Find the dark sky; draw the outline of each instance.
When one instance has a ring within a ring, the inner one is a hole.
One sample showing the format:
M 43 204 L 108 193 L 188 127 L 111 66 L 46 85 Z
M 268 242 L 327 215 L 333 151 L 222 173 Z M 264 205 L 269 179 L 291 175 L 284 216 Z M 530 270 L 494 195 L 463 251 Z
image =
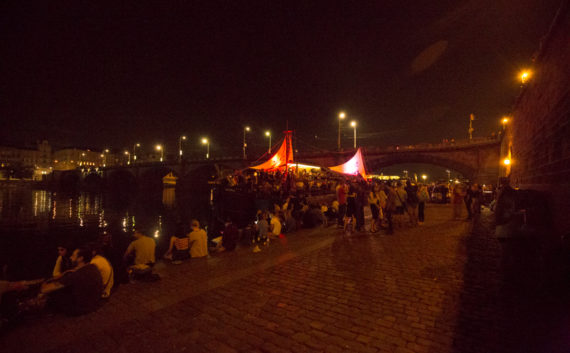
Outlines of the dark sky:
M 560 0 L 428 0 L 405 1 L 242 1 L 189 1 L 182 5 L 170 1 L 134 2 L 130 5 L 92 1 L 48 2 L 6 1 L 1 5 L 0 36 L 2 45 L 0 91 L 1 143 L 31 142 L 37 138 L 48 138 L 53 144 L 121 148 L 140 142 L 147 146 L 162 141 L 173 152 L 180 134 L 189 135 L 189 149 L 199 148 L 198 137 L 209 136 L 216 153 L 241 154 L 242 126 L 251 124 L 250 145 L 259 152 L 267 143 L 262 134 L 267 128 L 280 136 L 287 119 L 298 137 L 298 148 L 335 148 L 338 111 L 343 110 L 358 122 L 358 132 L 363 145 L 381 145 L 439 141 L 443 138 L 466 138 L 469 113 L 476 114 L 475 136 L 487 135 L 499 128 L 498 119 L 509 111 L 519 89 L 516 76 L 520 69 L 529 65 L 558 8 Z M 351 145 L 352 130 L 344 129 L 344 145 Z

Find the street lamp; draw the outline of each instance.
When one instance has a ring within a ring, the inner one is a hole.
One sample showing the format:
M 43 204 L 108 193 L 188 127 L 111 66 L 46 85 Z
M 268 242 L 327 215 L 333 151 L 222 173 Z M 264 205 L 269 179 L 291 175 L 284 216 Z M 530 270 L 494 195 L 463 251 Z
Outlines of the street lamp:
M 128 158 L 127 165 L 130 165 L 131 163 L 131 159 L 130 152 L 127 150 L 124 151 L 124 156 L 125 154 Z
M 520 73 L 521 84 L 525 84 L 530 77 L 531 76 L 531 72 L 529 70 L 525 70 Z
M 161 154 L 160 158 L 160 162 L 163 162 L 164 156 L 164 149 L 162 145 L 159 144 L 155 146 L 155 148 L 158 152 L 159 150 Z
M 271 154 L 271 133 L 270 131 L 266 131 L 265 134 L 268 138 L 269 136 L 269 141 L 268 154 Z
M 452 180 L 451 179 L 450 175 L 451 177 L 451 171 L 450 170 L 446 170 L 448 180 Z
M 338 139 L 337 146 L 339 152 L 341 149 L 341 120 L 344 120 L 346 115 L 344 112 L 340 112 L 338 116 Z
M 503 117 L 501 121 L 503 127 L 503 131 L 505 129 L 507 124 L 508 124 L 510 120 L 509 117 Z
M 353 127 L 354 133 L 354 148 L 355 150 L 357 146 L 356 141 L 356 128 L 357 124 L 356 121 L 351 121 L 351 126 Z
M 180 136 L 179 141 L 179 158 L 180 164 L 182 161 L 182 157 L 183 153 L 182 146 L 182 141 L 185 140 L 186 140 L 186 136 L 182 135 L 184 136 Z
M 421 178 L 422 178 L 424 182 L 427 180 L 427 175 L 426 174 L 422 174 Z
M 503 163 L 505 166 L 509 166 L 511 164 L 511 160 L 509 158 L 505 158 L 504 160 L 503 158 Z
M 247 148 L 246 141 L 246 132 L 249 132 L 251 127 L 247 126 L 245 128 L 244 126 L 243 137 L 243 158 L 245 161 L 246 157 L 246 146 Z
M 209 159 L 209 148 L 210 144 L 208 139 L 206 138 L 202 138 L 201 142 L 203 145 L 207 145 L 207 148 L 206 159 Z
M 103 163 L 103 167 L 106 167 L 107 158 L 107 154 L 111 151 L 109 149 L 105 149 L 104 151 L 104 155 L 103 153 L 102 155 L 104 159 Z
M 137 147 L 139 147 L 142 145 L 139 143 L 135 143 L 133 146 L 133 163 L 135 163 L 137 159 L 136 151 Z

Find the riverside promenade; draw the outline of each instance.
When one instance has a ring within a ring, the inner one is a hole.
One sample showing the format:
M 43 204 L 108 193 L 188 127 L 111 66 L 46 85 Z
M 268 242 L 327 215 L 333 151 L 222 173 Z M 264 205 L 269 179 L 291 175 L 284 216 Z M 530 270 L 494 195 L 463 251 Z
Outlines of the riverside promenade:
M 239 248 L 234 252 L 177 265 L 159 263 L 156 270 L 163 277 L 159 282 L 122 285 L 97 312 L 76 319 L 58 315 L 34 318 L 0 335 L 0 352 L 360 352 L 570 352 L 570 317 L 567 303 L 557 291 L 540 289 L 536 284 L 538 276 L 531 261 L 520 260 L 535 255 L 531 247 L 498 241 L 492 234 L 490 212 L 484 210 L 481 222 L 452 221 L 450 205 L 430 205 L 426 208 L 426 223 L 421 227 L 396 229 L 395 235 L 360 233 L 346 236 L 334 227 L 303 230 L 273 242 L 260 253 L 252 253 L 250 248 Z

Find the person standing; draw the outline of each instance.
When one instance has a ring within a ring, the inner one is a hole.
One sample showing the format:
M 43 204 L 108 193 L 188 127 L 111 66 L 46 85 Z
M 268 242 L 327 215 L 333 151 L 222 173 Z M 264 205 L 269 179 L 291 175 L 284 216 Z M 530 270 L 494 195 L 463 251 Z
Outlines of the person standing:
M 409 217 L 410 224 L 413 226 L 418 226 L 417 209 L 419 201 L 417 195 L 418 193 L 418 186 L 414 183 L 412 184 L 410 180 L 407 180 L 405 189 L 407 196 L 406 203 L 406 207 Z
M 425 219 L 425 215 L 424 214 L 426 201 L 427 203 L 429 199 L 429 195 L 428 190 L 426 185 L 421 185 L 419 189 L 418 196 L 418 224 L 420 225 L 424 223 Z
M 342 228 L 344 225 L 344 219 L 347 209 L 347 200 L 346 196 L 347 192 L 347 187 L 344 181 L 340 181 L 336 189 L 337 196 L 337 200 L 339 205 L 338 212 L 338 218 L 337 224 L 338 222 L 338 228 Z
M 385 210 L 384 214 L 385 214 L 388 225 L 387 235 L 390 235 L 394 233 L 393 228 L 392 215 L 396 212 L 398 196 L 392 185 L 385 185 L 385 192 L 387 196 Z
M 473 192 L 471 183 L 466 185 L 466 190 L 464 198 L 465 206 L 467 211 L 468 217 L 467 215 L 467 220 L 471 220 L 472 216 L 472 208 L 471 208 L 473 200 Z
M 370 207 L 372 218 L 370 229 L 370 232 L 375 233 L 378 231 L 378 227 L 380 220 L 379 213 L 380 215 L 379 202 L 380 204 L 379 198 L 377 192 L 377 187 L 375 184 L 370 191 L 368 197 L 368 202 Z
M 465 195 L 465 191 L 462 184 L 456 183 L 452 191 L 452 199 L 453 219 L 458 221 L 461 217 L 461 212 L 463 201 L 463 199 Z

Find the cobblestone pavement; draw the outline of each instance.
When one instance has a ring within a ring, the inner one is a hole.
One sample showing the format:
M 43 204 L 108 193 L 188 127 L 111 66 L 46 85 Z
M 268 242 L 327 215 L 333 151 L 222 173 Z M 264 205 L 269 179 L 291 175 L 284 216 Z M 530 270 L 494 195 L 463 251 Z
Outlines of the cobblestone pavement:
M 487 213 L 478 224 L 450 220 L 450 210 L 448 205 L 430 205 L 426 210 L 427 223 L 417 228 L 402 227 L 392 236 L 364 233 L 347 236 L 333 227 L 301 231 L 274 242 L 257 255 L 244 247 L 233 253 L 180 265 L 158 265 L 162 280 L 154 283 L 138 283 L 121 286 L 106 304 L 95 313 L 77 318 L 54 316 L 36 318 L 0 336 L 0 352 L 381 352 L 570 352 L 568 305 L 534 291 L 532 266 L 521 269 L 521 254 L 516 245 L 500 243 L 490 235 Z M 522 254 L 529 255 L 527 246 Z

